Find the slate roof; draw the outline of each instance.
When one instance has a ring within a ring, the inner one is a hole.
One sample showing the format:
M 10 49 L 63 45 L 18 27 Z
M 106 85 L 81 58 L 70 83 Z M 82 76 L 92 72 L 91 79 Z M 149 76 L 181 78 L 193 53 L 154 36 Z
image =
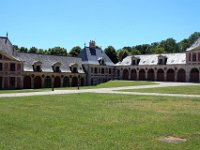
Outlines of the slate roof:
M 114 64 L 110 59 L 105 53 L 102 49 L 97 48 L 93 49 L 88 47 L 85 47 L 82 51 L 81 49 L 80 55 L 79 53 L 78 57 L 82 58 L 83 64 L 88 64 L 99 65 L 99 61 L 98 60 L 99 58 L 103 58 L 105 63 L 105 65 L 112 66 L 114 66 Z
M 42 64 L 41 66 L 42 72 L 53 72 L 52 66 L 57 63 L 61 63 L 61 64 L 60 68 L 61 72 L 68 72 L 70 73 L 71 71 L 69 67 L 70 64 L 73 63 L 78 65 L 78 72 L 80 73 L 84 73 L 84 71 L 82 67 L 82 60 L 79 58 L 74 57 L 60 56 L 52 55 L 42 54 L 24 53 L 17 53 L 17 55 L 15 57 L 21 61 L 24 61 L 24 71 L 33 71 L 33 69 L 32 65 L 36 62 L 41 62 Z
M 15 55 L 16 53 L 16 51 L 13 46 L 9 39 L 6 37 L 0 37 L 0 52 L 7 53 L 9 55 Z
M 194 44 L 193 43 L 191 47 L 190 47 L 185 51 L 189 51 L 194 50 L 200 48 L 200 38 L 198 38 L 196 42 Z
M 160 55 L 167 57 L 167 60 L 166 65 L 184 64 L 186 64 L 186 53 L 171 53 L 169 54 L 162 54 Z M 158 63 L 158 57 L 160 54 L 151 54 L 149 55 L 134 55 L 134 58 L 135 57 L 140 58 L 139 66 L 146 65 L 157 65 Z M 118 66 L 130 66 L 132 62 L 132 58 L 133 56 L 127 56 L 128 57 L 124 58 L 122 62 L 119 62 L 115 65 Z

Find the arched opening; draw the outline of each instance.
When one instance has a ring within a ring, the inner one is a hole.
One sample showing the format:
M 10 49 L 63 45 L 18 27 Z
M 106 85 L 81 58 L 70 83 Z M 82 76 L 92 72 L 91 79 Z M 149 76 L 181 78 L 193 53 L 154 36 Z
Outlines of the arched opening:
M 153 69 L 149 69 L 148 72 L 147 76 L 147 80 L 152 81 L 156 80 L 155 79 L 154 70 Z
M 63 82 L 63 87 L 69 87 L 70 86 L 69 77 L 65 76 L 67 77 L 64 77 Z
M 165 80 L 170 81 L 174 81 L 175 79 L 175 71 L 172 69 L 168 69 L 167 72 L 167 79 Z
M 93 79 L 92 77 L 91 79 L 91 85 L 93 85 L 94 84 Z
M 123 78 L 124 80 L 128 80 L 129 78 L 129 71 L 126 69 L 124 69 L 123 72 Z
M 137 71 L 134 69 L 132 69 L 131 72 L 131 80 L 137 80 Z
M 61 80 L 59 76 L 56 76 L 54 80 L 54 87 L 61 87 Z
M 193 68 L 190 72 L 190 82 L 199 82 L 199 70 L 197 68 Z
M 139 80 L 145 80 L 145 70 L 144 69 L 140 69 L 139 72 Z
M 81 78 L 80 82 L 81 80 L 81 86 L 84 86 L 84 78 Z
M 42 80 L 40 76 L 36 76 L 34 79 L 34 88 L 37 88 L 35 89 L 40 88 L 42 87 Z
M 24 85 L 23 87 L 26 89 L 30 89 L 31 87 L 31 77 L 29 76 L 25 76 L 23 81 Z
M 52 83 L 51 78 L 52 77 L 48 76 L 46 77 L 45 78 L 44 83 L 44 87 L 47 88 L 51 88 Z
M 72 87 L 76 87 L 78 84 L 78 78 L 77 77 L 73 77 L 72 80 Z
M 177 77 L 177 81 L 180 82 L 185 82 L 186 80 L 186 74 L 184 69 L 179 69 L 178 72 Z
M 157 80 L 160 81 L 164 81 L 164 71 L 161 69 L 160 68 L 157 72 Z

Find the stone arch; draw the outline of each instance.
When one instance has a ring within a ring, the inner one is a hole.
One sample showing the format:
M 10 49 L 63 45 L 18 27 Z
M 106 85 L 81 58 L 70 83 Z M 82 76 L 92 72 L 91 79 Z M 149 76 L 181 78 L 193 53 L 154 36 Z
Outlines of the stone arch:
M 63 80 L 63 87 L 69 87 L 70 85 L 69 77 L 65 76 Z
M 166 80 L 169 81 L 175 81 L 175 71 L 172 69 L 168 69 L 167 72 Z
M 199 82 L 199 70 L 197 68 L 193 68 L 192 70 L 191 68 L 190 75 L 190 82 Z
M 59 76 L 56 76 L 54 79 L 54 87 L 61 87 L 61 80 Z
M 74 76 L 72 79 L 72 87 L 74 87 L 78 86 L 78 78 Z
M 129 73 L 128 69 L 124 69 L 123 72 L 123 78 L 124 80 L 128 80 L 129 78 Z
M 23 82 L 23 87 L 26 89 L 31 89 L 31 77 L 29 76 L 25 76 Z
M 81 84 L 79 85 L 84 86 L 84 78 L 82 76 L 81 80 L 80 78 Z
M 178 70 L 177 77 L 177 81 L 180 82 L 185 82 L 186 80 L 186 74 L 185 70 L 181 68 L 181 69 Z
M 147 73 L 147 80 L 152 81 L 156 80 L 155 79 L 154 69 L 153 71 L 153 69 L 149 69 Z
M 36 76 L 34 79 L 34 88 L 38 89 L 36 88 L 42 88 L 42 78 L 40 76 Z
M 132 69 L 131 72 L 131 80 L 137 80 L 137 73 L 136 69 Z
M 44 87 L 47 88 L 51 88 L 52 84 L 52 81 L 50 76 L 46 76 L 44 80 Z
M 158 69 L 157 74 L 157 80 L 160 81 L 164 81 L 164 70 L 162 69 Z
M 139 80 L 145 80 L 145 70 L 144 69 L 140 69 L 139 72 Z

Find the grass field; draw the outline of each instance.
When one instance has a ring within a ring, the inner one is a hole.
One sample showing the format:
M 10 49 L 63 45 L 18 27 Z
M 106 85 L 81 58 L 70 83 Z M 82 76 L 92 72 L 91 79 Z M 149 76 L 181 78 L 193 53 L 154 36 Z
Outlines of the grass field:
M 123 90 L 121 91 L 132 92 L 136 92 L 151 93 L 157 93 L 172 94 L 187 94 L 200 95 L 200 85 L 195 85 L 191 86 L 181 86 L 171 87 L 167 87 L 151 88 L 137 89 Z
M 84 86 L 79 88 L 82 89 L 89 89 L 100 88 L 117 87 L 130 86 L 145 85 L 156 84 L 156 83 L 145 81 L 123 81 L 117 80 L 113 80 L 111 81 L 100 84 L 99 84 L 95 86 Z M 0 90 L 0 94 L 11 93 L 16 93 L 33 92 L 40 92 L 53 90 L 50 88 L 45 88 L 43 89 L 31 89 L 25 90 L 27 89 L 21 90 Z M 74 90 L 78 88 L 76 87 L 68 87 L 64 88 L 55 88 L 55 90 Z
M 80 94 L 45 96 L 22 97 L 14 98 L 0 98 L 0 149 L 5 150 L 33 150 L 31 149 L 40 150 L 46 149 L 51 150 L 65 149 L 76 150 L 84 149 L 87 150 L 95 149 L 102 150 L 100 149 L 112 150 L 131 149 L 176 150 L 181 150 L 185 149 L 198 150 L 200 146 L 200 99 L 164 97 L 142 96 L 102 94 L 86 94 Z M 186 138 L 186 142 L 177 144 L 160 142 L 159 137 L 172 136 Z

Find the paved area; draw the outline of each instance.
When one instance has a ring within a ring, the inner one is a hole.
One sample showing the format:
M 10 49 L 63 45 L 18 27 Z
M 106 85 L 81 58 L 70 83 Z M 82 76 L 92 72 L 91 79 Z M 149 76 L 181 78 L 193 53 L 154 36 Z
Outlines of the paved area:
M 133 86 L 121 87 L 103 88 L 93 89 L 89 89 L 71 90 L 57 90 L 53 91 L 37 92 L 19 93 L 18 93 L 0 94 L 0 97 L 22 97 L 31 96 L 48 95 L 54 95 L 65 94 L 82 93 L 105 93 L 118 94 L 122 94 L 139 95 L 143 95 L 160 96 L 168 96 L 185 97 L 195 97 L 200 98 L 200 95 L 196 95 L 178 94 L 170 94 L 152 93 L 132 92 L 128 92 L 118 91 L 119 90 L 134 89 L 151 88 L 166 87 L 179 86 L 183 86 L 198 85 L 194 83 L 185 83 L 167 82 L 156 82 L 159 84 L 151 85 Z

